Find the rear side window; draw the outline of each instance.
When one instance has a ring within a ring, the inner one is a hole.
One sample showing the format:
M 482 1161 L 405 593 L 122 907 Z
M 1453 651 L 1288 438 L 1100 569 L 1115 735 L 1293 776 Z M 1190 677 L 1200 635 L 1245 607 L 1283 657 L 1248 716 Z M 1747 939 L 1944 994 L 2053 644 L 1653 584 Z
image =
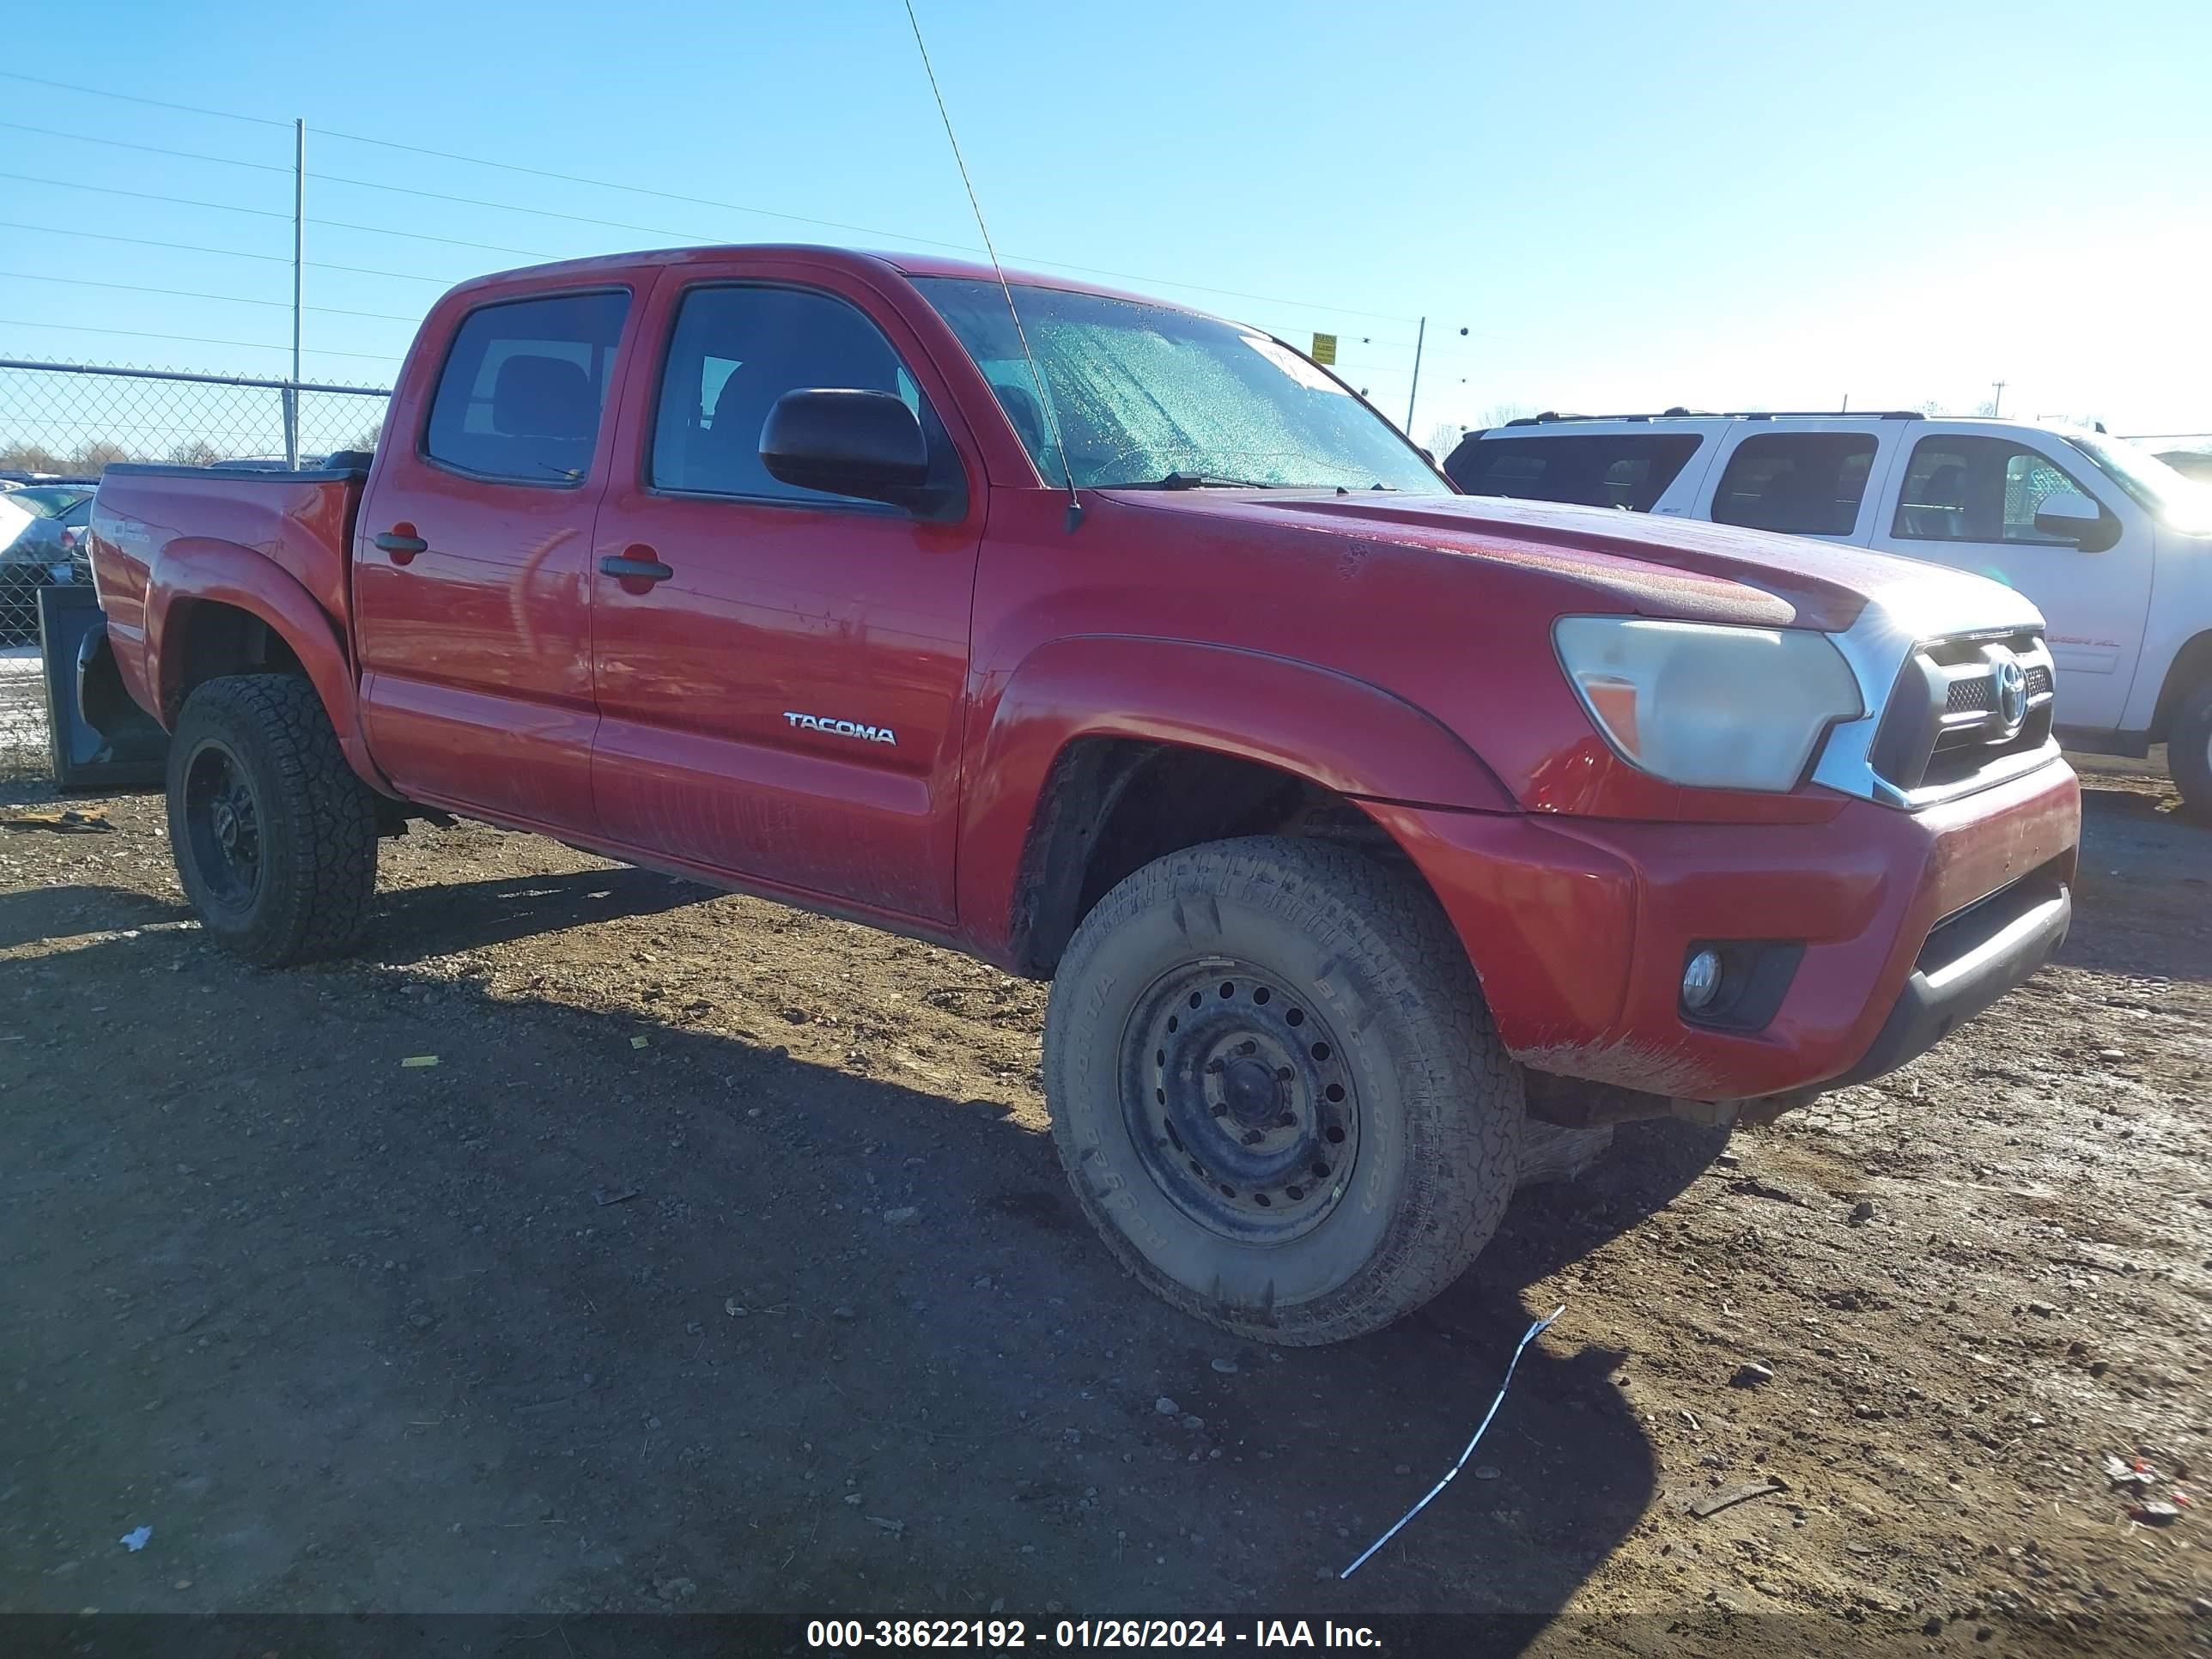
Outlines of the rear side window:
M 2041 451 L 1998 438 L 1942 435 L 1921 439 L 1912 453 L 1891 534 L 1899 538 L 2075 545 L 2043 534 L 2035 528 L 2035 515 L 2050 495 L 2064 493 L 2091 494 Z
M 556 295 L 487 306 L 468 314 L 457 331 L 435 391 L 423 449 L 428 459 L 475 476 L 556 486 L 579 483 L 590 468 L 629 296 L 625 292 Z
M 1731 456 L 1714 499 L 1710 516 L 1716 522 L 1802 535 L 1847 536 L 1852 533 L 1878 445 L 1873 434 L 1844 433 L 1764 434 L 1741 441 Z
M 1473 494 L 1650 511 L 1704 441 L 1695 434 L 1638 434 L 1485 438 L 1462 444 L 1447 462 L 1446 472 L 1462 489 Z

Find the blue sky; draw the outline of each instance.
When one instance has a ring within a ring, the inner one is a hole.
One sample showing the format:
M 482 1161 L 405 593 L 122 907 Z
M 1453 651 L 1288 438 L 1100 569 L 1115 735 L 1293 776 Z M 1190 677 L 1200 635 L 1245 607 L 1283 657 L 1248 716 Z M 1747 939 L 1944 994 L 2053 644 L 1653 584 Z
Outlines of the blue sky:
M 1430 319 L 1415 435 L 1507 405 L 1571 409 L 1942 405 L 1966 412 L 2005 379 L 2004 412 L 2099 417 L 2121 433 L 2212 430 L 2212 8 L 2199 0 L 2044 7 L 2019 3 L 1395 4 L 1000 6 L 921 0 L 921 15 L 998 244 L 1010 261 L 1089 266 L 1304 342 L 1316 328 L 1341 336 L 1342 373 L 1402 417 L 1418 316 Z M 974 248 L 975 232 L 897 0 L 781 3 L 301 6 L 86 0 L 3 65 L 120 93 L 261 117 L 276 125 L 209 117 L 8 81 L 0 143 L 1 354 L 270 374 L 288 360 L 292 117 L 309 123 L 307 373 L 315 379 L 382 385 L 440 283 L 548 257 L 690 241 L 791 240 Z M 730 204 L 713 208 L 433 158 L 386 145 L 418 146 Z M 207 301 L 41 280 L 56 276 L 227 296 Z M 732 210 L 738 205 L 843 222 L 849 232 Z

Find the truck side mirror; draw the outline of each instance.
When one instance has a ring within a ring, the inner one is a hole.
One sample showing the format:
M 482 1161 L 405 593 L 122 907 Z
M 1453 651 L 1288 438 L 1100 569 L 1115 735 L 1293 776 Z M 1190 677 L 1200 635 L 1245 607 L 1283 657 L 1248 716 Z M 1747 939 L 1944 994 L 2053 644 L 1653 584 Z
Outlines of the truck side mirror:
M 2035 513 L 2034 526 L 2039 533 L 2056 539 L 2069 542 L 2085 552 L 2106 551 L 2116 539 L 2117 525 L 2108 525 L 2100 504 L 2076 491 L 2058 491 L 2045 498 Z
M 928 507 L 933 492 L 929 447 L 918 417 L 900 397 L 881 390 L 847 389 L 794 389 L 778 398 L 763 427 L 759 452 L 767 471 L 779 481 L 802 488 L 917 508 Z

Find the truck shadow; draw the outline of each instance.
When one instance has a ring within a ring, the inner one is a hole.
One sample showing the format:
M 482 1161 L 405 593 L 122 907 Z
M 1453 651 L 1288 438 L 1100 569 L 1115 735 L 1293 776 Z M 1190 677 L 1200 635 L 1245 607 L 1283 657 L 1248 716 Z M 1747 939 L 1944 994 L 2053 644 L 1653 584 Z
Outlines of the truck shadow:
M 1653 1504 L 1655 1455 L 1613 1378 L 1624 1355 L 1577 1337 L 1572 1315 L 1524 1355 L 1506 1403 L 1465 1477 L 1348 1583 L 1335 1576 L 1449 1468 L 1484 1412 L 1522 1331 L 1556 1297 L 1531 1287 L 1676 1196 L 1705 1165 L 1711 1138 L 1635 1128 L 1582 1184 L 1524 1193 L 1477 1268 L 1424 1313 L 1369 1340 L 1316 1351 L 1246 1345 L 1170 1312 L 1117 1272 L 1073 1205 L 1048 1138 L 1007 1108 L 797 1060 L 774 1047 L 630 1016 L 420 981 L 392 964 L 264 975 L 174 930 L 99 939 L 36 965 L 61 1041 L 27 1047 L 9 1093 L 21 1183 L 0 1224 L 0 1257 L 21 1263 L 29 1415 L 76 1422 L 70 1459 L 24 1459 L 21 1512 L 95 1534 L 116 1493 L 187 1442 L 203 1486 L 170 1503 L 165 1525 L 214 1540 L 246 1514 L 283 1542 L 232 1562 L 210 1544 L 197 1560 L 205 1604 L 245 1610 L 663 1609 L 653 1584 L 689 1580 L 685 1608 L 866 1616 L 1111 1608 L 1117 1614 L 1347 1617 L 1420 1610 L 1494 1617 L 1458 1650 L 1513 1651 L 1540 1632 Z M 700 894 L 638 872 L 394 894 L 375 937 L 387 964 Z M 135 1606 L 125 1570 L 99 1558 L 70 1585 L 68 1605 Z M 103 1225 L 77 1225 L 68 1171 L 98 1156 Z M 43 1607 L 46 1588 L 0 1568 L 0 1601 Z M 128 1026 L 86 1013 L 119 983 L 135 988 Z M 138 1380 L 148 1342 L 160 1345 L 162 1388 L 153 1407 Z M 219 1211 L 193 1196 L 203 1179 L 240 1198 Z M 66 1309 L 119 1309 L 112 1323 L 74 1324 Z
M 192 913 L 178 902 L 158 898 L 137 890 L 97 884 L 72 884 L 28 889 L 0 895 L 0 950 L 56 940 L 94 932 L 115 931 L 190 920 Z
M 659 914 L 722 896 L 712 888 L 629 866 L 555 874 L 504 877 L 476 883 L 380 890 L 364 951 L 387 964 L 402 964 L 621 918 Z

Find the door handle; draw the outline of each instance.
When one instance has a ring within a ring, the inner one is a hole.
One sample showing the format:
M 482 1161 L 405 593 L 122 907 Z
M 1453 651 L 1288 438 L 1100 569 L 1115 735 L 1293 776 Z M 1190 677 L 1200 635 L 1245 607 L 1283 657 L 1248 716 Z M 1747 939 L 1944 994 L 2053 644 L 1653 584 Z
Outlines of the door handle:
M 374 546 L 390 556 L 394 563 L 404 565 L 411 561 L 413 557 L 428 550 L 428 542 L 422 538 L 398 529 L 378 534 L 373 538 Z
M 669 580 L 676 574 L 669 565 L 650 557 L 640 558 L 625 555 L 604 556 L 599 562 L 600 572 L 625 582 L 638 581 L 649 585 Z

